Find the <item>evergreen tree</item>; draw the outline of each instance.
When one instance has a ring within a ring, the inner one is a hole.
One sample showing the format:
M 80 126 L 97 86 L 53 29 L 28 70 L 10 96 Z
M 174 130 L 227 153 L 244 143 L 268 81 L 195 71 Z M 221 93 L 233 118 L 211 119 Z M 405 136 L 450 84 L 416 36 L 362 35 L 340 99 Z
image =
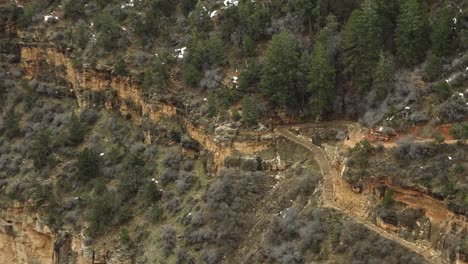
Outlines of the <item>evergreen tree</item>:
M 97 37 L 97 41 L 99 45 L 103 47 L 107 51 L 111 51 L 118 47 L 119 40 L 121 37 L 121 30 L 119 25 L 115 17 L 116 16 L 111 15 L 109 11 L 105 10 L 97 17 L 95 23 L 95 27 L 99 33 Z
M 78 152 L 77 161 L 77 169 L 78 167 L 77 175 L 79 179 L 83 181 L 87 181 L 96 177 L 99 176 L 99 158 L 96 152 L 90 149 L 86 148 L 84 150 L 79 153 Z
M 244 125 L 249 127 L 254 126 L 258 124 L 259 114 L 259 112 L 256 99 L 252 96 L 245 96 L 242 101 L 242 110 L 243 108 L 242 115 L 242 120 L 244 124 Z
M 82 143 L 86 132 L 86 128 L 80 121 L 77 116 L 73 113 L 72 113 L 68 127 L 68 141 L 71 146 L 76 146 L 81 143 Z
M 224 52 L 224 47 L 223 42 L 219 36 L 215 34 L 209 38 L 206 48 L 208 56 L 209 61 L 211 65 L 218 66 L 224 64 L 225 59 Z
M 4 117 L 4 134 L 7 138 L 11 139 L 15 137 L 20 136 L 19 135 L 21 131 L 19 125 L 19 119 L 16 114 L 15 115 L 14 109 L 9 109 L 11 110 L 8 110 Z
M 309 101 L 309 107 L 311 114 L 318 117 L 323 115 L 330 110 L 335 96 L 335 70 L 329 56 L 323 43 L 318 42 L 314 49 L 309 76 L 310 82 L 308 89 L 312 95 Z
M 400 0 L 375 0 L 377 12 L 380 22 L 380 27 L 382 30 L 382 34 L 384 41 L 385 47 L 389 49 L 389 50 L 393 49 L 393 38 L 394 40 L 393 34 L 396 27 L 396 23 L 399 12 L 399 6 Z
M 165 91 L 170 80 L 170 76 L 168 68 L 171 61 L 167 54 L 160 54 L 158 58 L 154 61 L 153 61 L 146 67 L 142 83 L 142 87 L 144 91 L 148 93 Z
M 299 62 L 299 54 L 297 50 L 296 45 L 292 38 L 286 32 L 282 32 L 273 36 L 273 37 L 268 46 L 261 74 L 260 86 L 265 95 L 269 97 L 271 103 L 279 105 L 293 105 L 296 103 L 297 87 L 296 89 L 297 74 Z
M 336 17 L 333 15 L 329 15 L 327 18 L 327 25 L 323 28 L 322 28 L 317 36 L 317 43 L 321 43 L 326 47 L 324 48 L 330 49 L 333 45 L 333 38 L 335 35 L 337 31 L 338 27 L 338 21 L 336 21 Z
M 441 61 L 439 57 L 432 53 L 428 56 L 428 58 L 426 64 L 425 71 L 427 78 L 427 80 L 431 81 L 435 81 L 439 76 L 442 69 L 442 65 Z
M 392 66 L 390 62 L 386 57 L 383 51 L 381 51 L 379 61 L 373 73 L 373 77 L 372 90 L 375 92 L 377 101 L 383 100 L 388 93 L 392 89 L 393 81 L 392 83 L 393 75 L 393 71 Z
M 222 15 L 223 15 L 222 19 L 218 22 L 220 22 L 221 33 L 222 37 L 225 41 L 230 41 L 233 34 L 237 29 L 238 31 L 240 21 L 239 20 L 239 10 L 237 6 L 234 6 L 224 10 Z
M 190 24 L 192 30 L 196 30 L 201 33 L 207 33 L 211 31 L 213 29 L 213 25 L 211 19 L 210 14 L 202 2 L 198 2 L 198 3 L 193 11 L 188 16 Z
M 73 35 L 73 41 L 75 45 L 82 49 L 84 49 L 86 46 L 89 40 L 89 35 L 87 31 L 87 27 L 84 21 L 80 20 L 77 24 L 75 29 L 75 33 Z
M 198 1 L 196 0 L 182 0 L 182 11 L 185 17 L 186 16 L 195 8 L 195 7 Z
M 198 67 L 191 63 L 187 63 L 184 68 L 184 71 L 183 75 L 185 83 L 192 86 L 196 86 L 199 82 L 203 76 L 202 75 L 202 71 Z
M 453 35 L 452 26 L 453 21 L 452 20 L 453 16 L 449 6 L 449 2 L 445 2 L 442 8 L 437 12 L 433 25 L 433 31 L 431 36 L 432 44 L 432 51 L 438 56 L 447 56 L 450 52 L 450 46 Z
M 359 9 L 354 11 L 345 26 L 344 33 L 343 48 L 344 56 L 343 61 L 345 66 L 345 70 L 351 77 L 354 86 L 358 88 L 361 91 L 366 90 L 370 87 L 372 79 L 372 72 L 379 59 L 379 53 L 382 48 L 382 35 L 380 27 L 380 21 L 372 1 L 364 1 L 363 6 Z
M 85 15 L 85 11 L 84 9 L 86 2 L 85 0 L 69 0 L 64 3 L 63 11 L 64 9 L 64 16 L 67 18 L 79 18 L 84 16 Z
M 114 74 L 122 76 L 126 76 L 128 73 L 128 71 L 126 63 L 122 55 L 120 55 L 116 58 L 113 69 Z
M 254 40 L 248 35 L 245 35 L 242 41 L 242 50 L 245 57 L 249 57 L 250 58 L 255 57 L 256 53 L 256 44 Z
M 34 135 L 31 146 L 29 150 L 29 155 L 33 162 L 35 169 L 39 169 L 47 165 L 48 161 L 48 157 L 50 153 L 50 132 L 47 130 L 41 130 Z
M 402 1 L 400 15 L 399 13 L 395 35 L 395 40 L 397 55 L 401 61 L 407 64 L 414 64 L 421 60 L 424 56 L 427 46 L 427 34 L 426 19 L 422 5 L 420 0 L 405 0 L 407 1 Z
M 207 55 L 204 41 L 200 33 L 196 30 L 194 30 L 191 35 L 191 38 L 187 46 L 188 53 L 185 59 L 185 65 L 183 75 L 185 82 L 189 85 L 196 86 L 201 79 L 203 75 L 202 71 L 202 67 Z
M 0 105 L 3 105 L 3 101 L 5 100 L 7 92 L 8 89 L 3 80 L 0 80 Z M 3 106 L 0 106 L 0 111 L 2 110 Z
M 295 13 L 302 19 L 302 21 L 308 25 L 309 32 L 311 32 L 314 18 L 314 10 L 316 6 L 315 1 L 311 0 L 293 0 L 292 3 Z
M 251 1 L 240 1 L 238 7 L 238 29 L 241 36 L 246 34 L 250 36 L 255 41 L 259 40 L 264 33 L 267 27 L 271 20 L 271 16 L 270 9 L 264 6 L 265 5 L 260 5 Z

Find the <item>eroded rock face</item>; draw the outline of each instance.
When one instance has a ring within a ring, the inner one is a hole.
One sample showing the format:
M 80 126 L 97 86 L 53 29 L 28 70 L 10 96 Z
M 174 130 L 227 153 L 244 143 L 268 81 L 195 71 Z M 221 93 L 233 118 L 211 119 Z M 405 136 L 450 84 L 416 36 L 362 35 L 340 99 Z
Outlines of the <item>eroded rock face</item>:
M 85 264 L 128 263 L 120 260 L 114 261 L 109 261 L 109 251 L 104 248 L 97 250 L 87 247 L 84 243 L 84 238 L 80 235 L 72 235 L 67 233 L 61 234 L 56 234 L 41 220 L 41 216 L 36 212 L 28 210 L 27 206 L 18 202 L 14 202 L 9 205 L 0 209 L 0 263 L 25 264 Z
M 14 203 L 13 205 L 5 209 L 0 210 L 0 263 L 54 263 L 54 248 L 55 236 L 49 228 L 40 220 L 39 215 L 32 213 L 26 211 L 24 206 L 18 203 Z

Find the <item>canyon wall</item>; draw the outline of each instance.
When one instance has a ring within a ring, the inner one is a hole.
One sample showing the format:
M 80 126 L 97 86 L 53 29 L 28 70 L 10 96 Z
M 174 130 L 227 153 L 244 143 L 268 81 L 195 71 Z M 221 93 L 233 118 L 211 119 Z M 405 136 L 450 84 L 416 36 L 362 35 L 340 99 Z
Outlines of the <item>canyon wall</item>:
M 106 263 L 106 254 L 98 254 L 91 249 L 85 246 L 83 242 L 83 237 L 66 234 L 56 234 L 43 222 L 41 216 L 27 205 L 19 202 L 15 202 L 6 206 L 2 206 L 0 213 L 0 263 L 25 264 L 35 263 L 36 264 L 89 264 Z
M 38 215 L 32 212 L 27 212 L 24 206 L 18 203 L 15 203 L 9 207 L 3 208 L 0 212 L 0 263 L 35 263 L 54 263 L 54 245 L 56 238 L 52 231 L 41 221 Z
M 113 75 L 109 71 L 89 70 L 78 70 L 74 68 L 71 59 L 59 49 L 51 47 L 23 46 L 21 49 L 21 65 L 24 70 L 26 78 L 32 79 L 38 77 L 41 71 L 41 67 L 49 67 L 56 70 L 55 75 L 68 81 L 71 85 L 70 90 L 76 97 L 80 107 L 86 106 L 90 104 L 86 97 L 86 91 L 96 92 L 113 93 L 115 98 L 104 102 L 104 106 L 109 110 L 116 110 L 121 114 L 125 116 L 130 115 L 132 120 L 140 123 L 143 117 L 147 117 L 152 121 L 157 122 L 164 116 L 177 118 L 185 128 L 189 136 L 200 143 L 203 147 L 214 155 L 214 172 L 219 171 L 222 167 L 224 163 L 224 159 L 235 152 L 249 154 L 267 149 L 273 144 L 274 136 L 259 138 L 255 138 L 252 140 L 235 140 L 235 136 L 228 141 L 221 142 L 216 140 L 210 135 L 206 134 L 204 128 L 193 123 L 184 116 L 178 110 L 174 104 L 160 100 L 152 100 L 146 99 L 141 87 L 138 82 L 129 77 L 121 77 Z

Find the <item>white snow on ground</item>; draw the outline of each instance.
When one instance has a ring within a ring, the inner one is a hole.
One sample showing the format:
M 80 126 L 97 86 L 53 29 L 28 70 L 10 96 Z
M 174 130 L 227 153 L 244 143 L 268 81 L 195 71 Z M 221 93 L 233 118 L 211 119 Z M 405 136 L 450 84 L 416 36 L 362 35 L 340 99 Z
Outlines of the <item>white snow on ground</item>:
M 457 22 L 457 18 L 453 17 L 455 18 L 452 19 L 454 24 L 458 23 Z
M 238 77 L 237 76 L 233 76 L 232 81 L 233 83 L 237 83 Z
M 129 0 L 129 2 L 125 4 L 121 5 L 121 9 L 123 9 L 129 7 L 134 7 L 134 0 Z M 142 0 L 138 0 L 140 1 Z
M 179 59 L 183 59 L 184 57 L 185 52 L 187 48 L 185 47 L 178 49 L 174 49 L 176 50 L 174 51 L 178 53 L 179 54 L 174 56 L 174 57 L 178 57 Z
M 52 22 L 57 21 L 60 19 L 56 16 L 52 15 L 46 15 L 45 17 L 44 15 L 44 21 L 46 22 L 50 22 L 48 21 Z
M 218 10 L 215 10 L 211 12 L 210 17 L 212 18 L 218 15 Z
M 223 2 L 226 7 L 235 6 L 237 6 L 239 2 L 238 0 L 224 0 L 224 2 Z

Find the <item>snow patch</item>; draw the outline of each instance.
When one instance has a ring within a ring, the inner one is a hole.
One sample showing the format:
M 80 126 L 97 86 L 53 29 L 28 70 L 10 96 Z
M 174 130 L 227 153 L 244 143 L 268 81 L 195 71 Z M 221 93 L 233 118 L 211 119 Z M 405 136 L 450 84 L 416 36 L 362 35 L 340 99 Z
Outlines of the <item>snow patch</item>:
M 60 19 L 58 17 L 50 14 L 45 16 L 44 17 L 44 21 L 47 22 L 56 22 Z
M 219 11 L 217 10 L 215 10 L 211 12 L 210 17 L 212 18 L 218 15 Z
M 183 59 L 185 54 L 185 52 L 187 48 L 188 47 L 182 47 L 184 48 L 176 49 L 175 48 L 175 52 L 179 53 L 176 55 L 173 56 L 176 57 L 180 59 Z
M 123 9 L 129 7 L 134 7 L 134 0 L 129 0 L 129 2 L 125 4 L 121 5 L 121 9 Z
M 224 0 L 224 2 L 223 2 L 226 7 L 235 6 L 237 6 L 239 2 L 238 0 Z

